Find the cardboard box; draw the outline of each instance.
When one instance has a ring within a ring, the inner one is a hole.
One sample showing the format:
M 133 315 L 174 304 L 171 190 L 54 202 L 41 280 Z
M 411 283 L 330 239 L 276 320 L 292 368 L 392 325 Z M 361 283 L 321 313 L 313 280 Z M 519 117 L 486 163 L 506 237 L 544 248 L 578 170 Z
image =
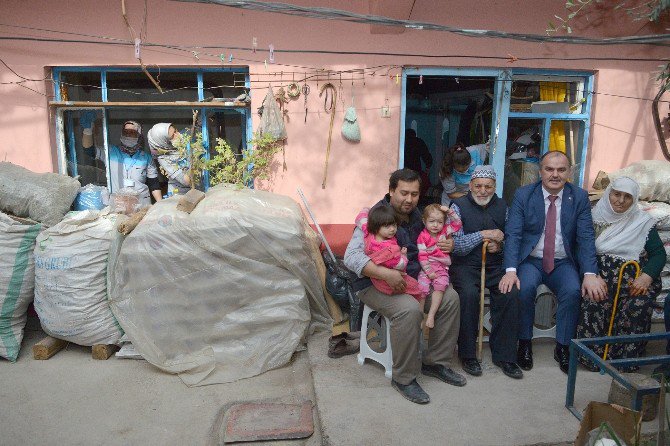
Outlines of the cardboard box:
M 584 446 L 587 440 L 588 432 L 600 426 L 602 422 L 607 421 L 621 440 L 629 444 L 634 444 L 635 429 L 640 416 L 639 412 L 617 405 L 591 401 L 588 405 L 584 412 L 579 431 L 574 444 L 576 446 Z

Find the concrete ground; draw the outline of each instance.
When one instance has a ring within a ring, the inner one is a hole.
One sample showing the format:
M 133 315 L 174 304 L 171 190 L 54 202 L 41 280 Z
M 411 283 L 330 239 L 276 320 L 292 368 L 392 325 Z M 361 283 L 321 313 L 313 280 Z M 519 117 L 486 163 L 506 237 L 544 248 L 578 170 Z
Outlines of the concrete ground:
M 234 403 L 252 401 L 299 403 L 306 399 L 314 402 L 315 435 L 306 440 L 272 442 L 273 445 L 404 445 L 408 444 L 505 445 L 568 444 L 575 438 L 579 423 L 564 407 L 566 377 L 557 367 L 552 357 L 553 343 L 545 341 L 534 343 L 536 367 L 519 381 L 508 378 L 492 364 L 485 345 L 484 376 L 477 378 L 469 377 L 466 387 L 457 388 L 423 375 L 418 380 L 431 397 L 431 403 L 425 406 L 415 405 L 404 399 L 392 388 L 381 367 L 370 361 L 359 367 L 355 354 L 334 360 L 327 357 L 328 333 L 310 337 L 308 350 L 296 353 L 291 363 L 283 368 L 233 383 L 191 388 L 185 386 L 177 376 L 164 373 L 144 361 L 112 358 L 106 361 L 91 360 L 90 349 L 73 345 L 46 361 L 33 360 L 31 347 L 45 335 L 32 322 L 33 329 L 27 330 L 19 360 L 14 364 L 0 359 L 0 445 L 136 445 L 222 445 L 221 427 L 226 409 Z M 606 401 L 610 383 L 610 378 L 580 370 L 577 379 L 576 405 L 581 411 L 590 400 Z M 652 430 L 657 422 L 650 422 L 644 429 Z
M 72 344 L 48 360 L 40 361 L 32 359 L 32 346 L 45 336 L 42 331 L 27 330 L 18 362 L 12 364 L 0 358 L 0 444 L 5 445 L 180 445 L 222 445 L 221 426 L 226 408 L 236 402 L 259 401 L 298 404 L 305 400 L 315 400 L 307 351 L 297 352 L 288 366 L 233 383 L 189 388 L 175 375 L 165 373 L 143 360 L 119 359 L 113 356 L 106 361 L 92 360 L 91 349 Z M 322 444 L 318 419 L 315 415 L 315 435 L 304 441 L 272 442 L 278 445 L 318 445 Z
M 457 360 L 452 367 L 466 376 L 468 380 L 466 387 L 453 387 L 434 378 L 421 375 L 417 380 L 432 399 L 428 405 L 418 405 L 405 400 L 390 384 L 381 366 L 368 360 L 360 367 L 354 355 L 332 360 L 327 355 L 328 336 L 311 338 L 308 348 L 324 439 L 331 445 L 377 445 L 437 444 L 485 446 L 555 444 L 572 444 L 579 429 L 579 421 L 564 407 L 567 376 L 561 372 L 553 358 L 554 342 L 549 340 L 534 341 L 534 368 L 520 380 L 509 379 L 500 369 L 492 364 L 488 345 L 484 345 L 483 376 L 475 377 L 464 374 Z M 590 401 L 607 401 L 611 378 L 580 369 L 577 374 L 575 405 L 581 412 Z M 645 423 L 643 433 L 655 429 L 658 421 Z

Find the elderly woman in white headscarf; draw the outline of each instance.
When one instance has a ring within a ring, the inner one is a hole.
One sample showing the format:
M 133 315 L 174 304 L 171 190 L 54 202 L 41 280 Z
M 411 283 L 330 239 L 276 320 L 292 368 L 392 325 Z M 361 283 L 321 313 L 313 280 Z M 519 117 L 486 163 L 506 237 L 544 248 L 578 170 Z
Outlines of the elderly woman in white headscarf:
M 158 123 L 153 126 L 147 135 L 149 146 L 152 154 L 156 157 L 160 167 L 168 180 L 168 191 L 182 194 L 186 193 L 190 189 L 191 183 L 188 173 L 188 161 L 179 156 L 178 151 L 173 144 L 180 135 L 171 123 Z
M 639 277 L 635 279 L 635 269 L 632 265 L 625 268 L 612 331 L 612 335 L 621 335 L 645 333 L 650 331 L 653 300 L 661 290 L 660 275 L 666 260 L 666 254 L 652 218 L 638 207 L 639 186 L 633 179 L 626 177 L 619 177 L 612 182 L 594 208 L 592 213 L 596 236 L 596 249 L 600 274 L 607 284 L 608 292 L 606 298 L 600 301 L 595 301 L 586 297 L 582 299 L 580 320 L 575 338 L 585 338 L 607 336 L 620 268 L 627 261 L 634 260 L 640 264 L 641 272 Z M 608 353 L 608 359 L 631 358 L 641 356 L 645 343 L 629 343 L 627 344 L 611 344 Z M 598 369 L 584 357 L 580 357 L 580 361 L 590 370 L 594 371 Z M 592 350 L 602 358 L 604 346 L 591 346 Z

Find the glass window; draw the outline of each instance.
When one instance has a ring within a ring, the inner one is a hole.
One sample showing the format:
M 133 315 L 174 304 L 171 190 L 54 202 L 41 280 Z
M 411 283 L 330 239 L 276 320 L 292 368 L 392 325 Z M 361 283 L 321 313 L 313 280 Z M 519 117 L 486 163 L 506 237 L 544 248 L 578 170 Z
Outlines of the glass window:
M 583 148 L 580 143 L 583 139 L 584 123 L 583 121 L 552 120 L 549 137 L 548 150 L 558 150 L 564 152 L 570 160 L 573 167 L 573 175 L 572 182 L 579 185 L 579 176 L 582 169 L 581 162 Z
M 65 147 L 65 153 L 68 175 L 73 176 L 79 175 L 79 179 L 82 185 L 91 184 L 105 186 L 107 182 L 106 169 L 104 160 L 104 141 L 102 131 L 102 110 L 65 110 L 63 114 L 63 135 Z M 84 128 L 90 129 L 84 133 Z
M 543 119 L 525 119 L 511 118 L 508 122 L 506 155 L 504 172 L 503 197 L 509 205 L 515 192 L 521 186 L 537 181 L 539 173 L 539 166 L 538 162 L 542 149 L 542 139 Z
M 65 72 L 60 74 L 60 93 L 62 101 L 77 101 L 98 102 L 102 101 L 101 72 Z
M 534 80 L 527 76 L 515 76 L 512 85 L 512 93 L 510 103 L 510 112 L 542 113 L 564 113 L 579 114 L 583 112 L 584 84 L 582 78 L 566 78 L 547 76 L 536 76 Z
M 246 73 L 238 72 L 203 72 L 203 79 L 204 99 L 211 98 L 225 102 L 232 101 L 238 96 L 245 92 L 245 87 Z
M 159 71 L 149 70 L 163 90 L 163 94 L 158 90 L 144 72 L 121 72 L 111 71 L 107 72 L 107 94 L 109 102 L 167 102 L 182 101 L 193 102 L 198 101 L 198 85 L 196 72 L 183 72 Z

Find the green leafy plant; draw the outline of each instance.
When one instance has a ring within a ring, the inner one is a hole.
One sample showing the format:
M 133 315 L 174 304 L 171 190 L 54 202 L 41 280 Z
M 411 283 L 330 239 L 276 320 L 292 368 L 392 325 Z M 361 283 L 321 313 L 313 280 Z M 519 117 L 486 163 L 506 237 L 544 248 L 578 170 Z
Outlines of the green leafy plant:
M 237 188 L 248 187 L 255 179 L 265 180 L 270 178 L 274 156 L 282 149 L 282 143 L 268 136 L 255 135 L 249 142 L 247 148 L 240 153 L 235 152 L 226 141 L 220 138 L 216 138 L 216 146 L 211 149 L 209 153 L 216 154 L 209 159 L 205 157 L 206 152 L 204 148 L 202 134 L 198 132 L 193 142 L 189 134 L 186 130 L 181 135 L 178 141 L 175 145 L 181 158 L 190 160 L 190 175 L 192 179 L 192 184 L 201 184 L 203 171 L 209 172 L 210 183 L 211 187 L 222 183 L 234 184 Z

